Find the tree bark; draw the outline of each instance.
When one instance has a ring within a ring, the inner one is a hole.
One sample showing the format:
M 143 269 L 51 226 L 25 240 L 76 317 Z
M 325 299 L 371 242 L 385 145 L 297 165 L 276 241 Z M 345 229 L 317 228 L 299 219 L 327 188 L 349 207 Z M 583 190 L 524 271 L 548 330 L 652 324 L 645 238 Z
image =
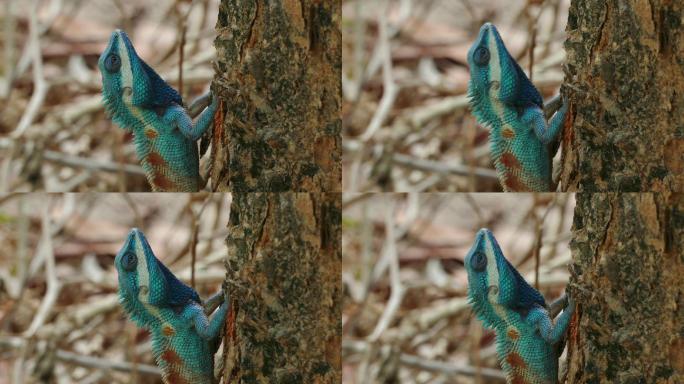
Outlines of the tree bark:
M 684 196 L 673 194 L 613 194 L 578 194 L 573 227 L 573 240 L 570 244 L 574 263 L 572 270 L 570 293 L 578 304 L 578 310 L 569 332 L 569 356 L 568 383 L 684 383 L 684 264 Z
M 662 0 L 599 1 L 589 0 L 574 0 L 571 4 L 566 32 L 568 36 L 565 46 L 567 57 L 566 79 L 564 90 L 571 99 L 570 128 L 565 130 L 561 184 L 564 191 L 618 191 L 635 192 L 684 190 L 684 30 L 683 25 L 684 3 L 680 1 Z
M 222 125 L 214 134 L 211 158 L 211 178 L 214 190 L 251 191 L 289 191 L 334 192 L 341 191 L 341 34 L 340 30 L 341 6 L 340 1 L 303 0 L 269 1 L 221 0 L 215 44 L 217 50 L 216 77 L 213 85 L 222 100 Z
M 235 194 L 231 207 L 228 238 L 227 285 L 233 308 L 228 320 L 224 352 L 224 383 L 341 383 L 341 353 L 341 198 L 340 194 L 270 193 Z

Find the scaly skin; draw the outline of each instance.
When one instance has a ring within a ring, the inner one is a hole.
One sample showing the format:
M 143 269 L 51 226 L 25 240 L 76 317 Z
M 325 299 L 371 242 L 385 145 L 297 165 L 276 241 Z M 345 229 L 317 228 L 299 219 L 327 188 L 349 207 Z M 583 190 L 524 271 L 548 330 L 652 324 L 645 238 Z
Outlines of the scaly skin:
M 486 229 L 482 229 L 477 233 L 475 242 L 465 258 L 465 265 L 468 275 L 468 296 L 474 312 L 486 327 L 495 329 L 498 356 L 509 383 L 522 384 L 557 384 L 558 368 L 558 359 L 563 347 L 562 339 L 571 319 L 574 309 L 574 304 L 570 298 L 564 310 L 558 317 L 554 326 L 548 312 L 546 303 L 542 295 L 528 284 L 517 271 L 505 258 L 492 233 Z
M 220 302 L 220 306 L 210 321 L 207 316 L 197 293 L 191 288 L 180 281 L 155 257 L 143 233 L 137 229 L 132 229 L 115 259 L 115 263 L 118 273 L 120 302 L 131 320 L 140 327 L 149 329 L 152 339 L 152 349 L 154 357 L 162 372 L 163 381 L 168 384 L 192 383 L 199 384 L 211 384 L 215 382 L 213 371 L 214 356 L 220 343 L 220 333 L 229 307 L 228 300 L 223 300 L 223 294 L 219 292 L 207 301 L 206 306 L 209 314 Z
M 540 94 L 508 52 L 496 28 L 491 23 L 485 23 L 481 28 L 477 39 L 468 51 L 468 60 L 471 77 L 468 90 L 471 108 L 479 123 L 490 128 L 489 137 L 492 157 L 501 184 L 505 191 L 552 191 L 552 160 L 555 150 L 553 144 L 562 128 L 568 105 L 565 101 L 552 119 L 548 126 L 543 111 L 543 102 Z
M 196 142 L 211 124 L 218 104 L 216 99 L 203 111 L 194 127 L 190 117 L 184 108 L 180 95 L 172 88 L 150 67 L 138 56 L 125 32 L 117 30 L 112 33 L 108 46 L 100 57 L 98 64 L 102 75 L 103 85 L 103 102 L 113 121 L 121 127 L 132 132 L 137 154 L 148 180 L 154 191 L 198 191 L 201 185 L 199 170 L 199 158 Z

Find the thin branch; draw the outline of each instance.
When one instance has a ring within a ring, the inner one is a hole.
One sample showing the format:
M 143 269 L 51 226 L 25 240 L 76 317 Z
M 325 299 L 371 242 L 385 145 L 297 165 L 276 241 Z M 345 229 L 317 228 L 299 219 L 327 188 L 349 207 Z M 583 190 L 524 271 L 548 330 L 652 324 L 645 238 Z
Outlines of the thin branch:
M 395 82 L 392 71 L 391 43 L 388 35 L 386 13 L 384 12 L 379 15 L 379 34 L 378 41 L 379 47 L 382 57 L 383 79 L 383 95 L 377 108 L 365 132 L 360 136 L 360 140 L 365 142 L 371 139 L 383 124 L 393 105 L 399 90 L 398 86 Z
M 51 161 L 64 165 L 79 168 L 83 168 L 91 171 L 114 172 L 124 172 L 133 175 L 145 175 L 144 171 L 141 166 L 130 164 L 116 163 L 108 161 L 99 161 L 91 158 L 87 158 L 66 154 L 61 152 L 45 150 L 43 155 L 45 159 Z
M 47 290 L 39 308 L 33 319 L 32 323 L 23 335 L 26 337 L 33 337 L 36 332 L 45 322 L 56 301 L 60 288 L 60 284 L 57 278 L 55 264 L 55 257 L 52 242 L 52 234 L 48 209 L 49 204 L 49 200 L 42 203 L 42 238 L 39 245 L 38 253 L 41 253 L 45 259 L 45 271 L 47 286 Z
M 15 37 L 16 19 L 15 14 L 17 6 L 18 0 L 8 0 L 4 12 L 4 52 L 5 56 L 4 61 L 5 75 L 4 84 L 0 84 L 2 87 L 0 90 L 0 99 L 7 99 L 9 96 L 15 74 L 14 60 L 15 52 Z M 10 108 L 10 103 L 5 104 L 4 108 Z
M 29 15 L 29 24 L 30 30 L 29 37 L 29 41 L 33 72 L 33 79 L 34 87 L 33 94 L 25 111 L 17 126 L 10 136 L 15 139 L 22 136 L 26 129 L 31 125 L 44 101 L 48 89 L 48 85 L 44 77 L 42 62 L 42 55 L 40 43 L 40 33 L 38 23 L 38 10 L 39 0 L 34 0 L 32 10 Z
M 399 356 L 400 363 L 407 366 L 424 370 L 436 372 L 447 375 L 453 375 L 458 374 L 466 376 L 473 377 L 478 374 L 485 378 L 499 382 L 505 382 L 505 374 L 500 370 L 488 368 L 476 367 L 468 365 L 459 365 L 427 359 L 418 356 L 402 353 Z M 342 347 L 343 352 L 366 353 L 373 347 L 364 341 L 357 341 L 343 340 Z
M 114 361 L 109 358 L 100 358 L 89 356 L 80 355 L 69 351 L 58 349 L 56 352 L 57 359 L 63 362 L 81 366 L 106 370 L 112 370 L 126 372 L 134 371 L 148 375 L 152 375 L 161 376 L 161 372 L 158 367 L 151 365 L 136 363 L 122 362 Z M 25 339 L 18 337 L 2 337 L 0 340 L 0 346 L 7 348 L 21 349 L 26 348 L 28 343 Z
M 495 181 L 498 180 L 497 175 L 495 170 L 484 168 L 472 167 L 464 165 L 452 164 L 447 164 L 435 161 L 417 158 L 401 154 L 393 154 L 393 161 L 397 164 L 403 166 L 428 172 L 433 172 L 443 174 L 449 174 L 463 176 L 469 176 L 473 175 L 479 178 L 491 180 Z
M 108 358 L 98 358 L 90 356 L 86 356 L 62 350 L 57 350 L 57 358 L 62 361 L 86 367 L 127 372 L 135 372 L 150 375 L 161 376 L 161 371 L 157 366 L 145 364 L 113 361 Z
M 368 338 L 369 341 L 374 342 L 378 340 L 381 335 L 388 327 L 400 305 L 405 291 L 400 279 L 398 255 L 396 247 L 395 226 L 395 200 L 391 199 L 385 210 L 385 219 L 386 241 L 382 258 L 386 260 L 389 265 L 391 288 L 391 294 L 387 304 L 374 330 Z

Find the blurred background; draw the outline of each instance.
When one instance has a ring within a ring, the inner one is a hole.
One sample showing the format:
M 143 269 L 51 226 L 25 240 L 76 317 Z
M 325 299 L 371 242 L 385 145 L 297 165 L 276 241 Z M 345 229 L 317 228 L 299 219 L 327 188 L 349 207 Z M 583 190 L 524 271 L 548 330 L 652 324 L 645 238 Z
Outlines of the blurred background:
M 357 192 L 378 191 L 501 191 L 490 159 L 487 129 L 478 125 L 470 112 L 466 97 L 469 75 L 466 58 L 468 50 L 484 22 L 492 22 L 497 26 L 508 49 L 528 75 L 532 66 L 532 81 L 546 100 L 556 95 L 564 77 L 562 67 L 565 57 L 562 47 L 570 0 L 458 0 L 410 0 L 356 1 L 349 0 L 343 2 L 343 143 L 344 147 L 343 174 L 344 190 Z
M 413 193 L 409 194 L 345 194 L 343 217 L 343 270 L 344 300 L 342 320 L 343 334 L 343 383 L 505 383 L 504 377 L 496 357 L 493 331 L 482 329 L 481 322 L 474 317 L 467 302 L 467 274 L 463 266 L 464 257 L 471 246 L 476 232 L 483 226 L 492 230 L 505 256 L 530 284 L 538 289 L 549 302 L 561 296 L 568 281 L 570 231 L 575 202 L 573 194 L 466 194 Z
M 0 7 L 0 164 L 0 192 L 17 191 L 146 191 L 150 189 L 131 143 L 132 136 L 111 122 L 105 115 L 101 101 L 101 76 L 97 67 L 97 61 L 114 29 L 121 28 L 128 33 L 140 57 L 176 89 L 180 90 L 186 104 L 206 91 L 214 73 L 211 62 L 215 55 L 213 43 L 219 1 L 210 0 L 186 1 L 162 0 L 158 1 L 108 0 L 5 0 Z M 182 44 L 184 53 L 182 63 L 182 87 L 179 81 L 180 49 Z
M 203 299 L 219 290 L 225 277 L 226 239 L 230 202 L 229 194 L 52 194 L 33 193 L 0 196 L 0 293 L 0 383 L 162 383 L 150 351 L 149 334 L 129 322 L 119 305 L 117 292 L 118 282 L 114 259 L 132 226 L 143 230 L 155 254 L 175 275 L 188 284 L 194 280 L 195 288 Z

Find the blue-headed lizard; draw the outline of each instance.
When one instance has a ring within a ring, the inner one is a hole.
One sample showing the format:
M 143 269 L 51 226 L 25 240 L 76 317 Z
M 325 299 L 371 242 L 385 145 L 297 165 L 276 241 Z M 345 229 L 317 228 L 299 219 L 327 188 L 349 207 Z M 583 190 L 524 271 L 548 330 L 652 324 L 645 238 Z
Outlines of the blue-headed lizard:
M 527 283 L 514 267 L 507 261 L 492 233 L 486 229 L 482 229 L 477 233 L 475 241 L 464 262 L 468 277 L 468 297 L 474 312 L 486 327 L 495 329 L 497 353 L 508 382 L 518 384 L 557 384 L 558 368 L 558 360 L 563 347 L 563 338 L 574 311 L 574 302 L 568 297 L 566 307 L 558 317 L 554 326 L 545 301 L 542 295 Z
M 552 159 L 558 147 L 556 140 L 563 126 L 568 105 L 565 101 L 547 126 L 542 97 L 526 75 L 507 50 L 495 26 L 486 22 L 481 28 L 477 39 L 470 48 L 467 57 L 471 75 L 468 90 L 471 108 L 479 123 L 490 127 L 489 137 L 491 154 L 501 184 L 505 191 L 552 191 Z
M 196 291 L 179 280 L 156 258 L 143 233 L 137 229 L 131 229 L 123 246 L 115 258 L 115 265 L 118 273 L 119 287 L 119 298 L 123 308 L 133 322 L 140 327 L 149 329 L 151 335 L 153 355 L 162 372 L 163 381 L 168 384 L 190 383 L 201 384 L 214 383 L 214 356 L 220 343 L 220 334 L 229 306 L 228 300 L 224 300 L 223 293 L 220 292 L 208 299 L 204 307 Z M 212 318 L 208 320 L 208 315 L 215 310 L 219 306 Z
M 199 169 L 199 156 L 196 142 L 213 122 L 218 103 L 215 97 L 207 108 L 202 112 L 195 125 L 185 109 L 180 94 L 171 87 L 149 66 L 139 57 L 125 32 L 116 29 L 111 35 L 108 45 L 100 57 L 98 64 L 102 77 L 103 85 L 102 92 L 105 108 L 115 123 L 133 134 L 136 151 L 153 191 L 198 191 L 202 184 Z

